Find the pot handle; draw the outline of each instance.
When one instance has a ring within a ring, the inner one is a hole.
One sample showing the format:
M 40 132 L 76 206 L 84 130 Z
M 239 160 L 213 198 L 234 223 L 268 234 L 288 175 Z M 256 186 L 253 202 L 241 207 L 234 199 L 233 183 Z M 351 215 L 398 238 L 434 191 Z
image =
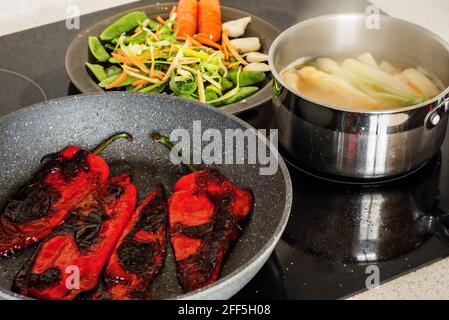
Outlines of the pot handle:
M 425 119 L 425 125 L 427 129 L 432 129 L 436 127 L 440 122 L 444 115 L 449 114 L 449 98 L 446 98 L 446 99 L 440 102 L 439 105 L 432 110 L 428 113 Z
M 432 226 L 434 231 L 434 234 L 441 240 L 447 243 L 449 243 L 449 214 L 445 213 L 438 217 L 433 217 L 433 221 L 434 225 Z

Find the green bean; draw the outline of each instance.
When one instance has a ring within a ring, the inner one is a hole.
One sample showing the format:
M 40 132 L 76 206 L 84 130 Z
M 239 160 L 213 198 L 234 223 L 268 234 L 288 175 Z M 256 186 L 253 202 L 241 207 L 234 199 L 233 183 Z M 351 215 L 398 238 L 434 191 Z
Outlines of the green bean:
M 141 32 L 140 34 L 134 37 L 130 36 L 126 37 L 124 41 L 125 46 L 126 45 L 131 44 L 139 44 L 145 42 L 146 34 L 145 32 Z
M 206 96 L 208 92 L 212 92 L 215 93 L 216 98 L 214 100 L 223 95 L 222 91 L 215 86 L 214 85 L 211 85 L 207 86 L 205 90 L 206 94 Z M 211 98 L 210 100 L 212 100 Z
M 238 92 L 236 94 L 221 102 L 221 105 L 227 105 L 235 103 L 240 101 L 256 93 L 260 89 L 257 87 L 242 87 L 244 88 L 240 88 Z
M 228 79 L 224 77 L 222 77 L 221 80 L 221 84 L 224 91 L 232 89 L 234 87 L 234 83 Z
M 207 101 L 213 101 L 217 99 L 218 99 L 219 96 L 218 96 L 217 92 L 216 92 L 212 90 L 207 90 L 207 88 L 205 92 L 206 100 Z
M 121 74 L 122 70 L 120 67 L 116 66 L 112 65 L 114 66 L 111 66 L 105 70 L 108 77 L 110 77 L 114 75 L 118 75 Z
M 149 25 L 148 23 L 148 28 L 153 31 L 156 31 L 160 29 L 161 25 L 157 22 L 153 20 L 150 20 Z
M 108 78 L 108 75 L 105 70 L 103 66 L 96 64 L 94 64 L 86 63 L 86 66 L 97 79 L 100 82 Z
M 91 36 L 88 39 L 88 43 L 90 51 L 97 61 L 102 62 L 103 62 L 107 61 L 110 57 L 109 53 L 108 53 L 102 45 L 100 41 L 97 37 Z
M 161 93 L 165 88 L 166 82 L 164 81 L 159 83 L 150 85 L 139 90 L 137 91 L 141 92 L 144 92 L 149 93 L 147 92 Z
M 261 82 L 265 80 L 266 76 L 264 72 L 254 71 L 242 71 L 240 74 L 239 81 L 240 87 L 244 87 L 253 85 Z M 237 84 L 237 71 L 232 71 L 230 72 L 229 73 L 229 78 L 234 82 L 232 83 Z
M 218 97 L 217 93 L 211 91 L 207 91 L 205 94 L 206 98 L 206 101 L 212 101 L 218 99 Z
M 193 93 L 197 90 L 197 85 L 195 80 L 189 81 L 176 81 L 176 77 L 172 77 L 169 83 L 170 89 L 177 95 L 189 95 Z
M 119 64 L 120 62 L 121 61 L 115 58 L 116 57 L 111 57 L 108 61 L 110 62 L 108 63 L 115 64 Z
M 141 23 L 147 19 L 146 13 L 140 11 L 136 11 L 128 14 L 116 21 L 108 27 L 101 33 L 100 38 L 105 41 L 110 41 L 120 36 L 124 33 L 126 33 L 137 27 Z
M 116 49 L 116 45 L 110 44 L 111 43 L 107 43 L 104 45 L 104 49 L 105 48 L 109 50 L 114 51 Z

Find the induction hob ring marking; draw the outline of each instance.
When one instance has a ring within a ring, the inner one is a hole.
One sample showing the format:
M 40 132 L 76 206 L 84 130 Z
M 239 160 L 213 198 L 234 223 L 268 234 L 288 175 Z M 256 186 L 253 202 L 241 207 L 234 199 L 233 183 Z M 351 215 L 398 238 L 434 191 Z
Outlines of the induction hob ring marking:
M 6 69 L 0 68 L 0 72 L 3 72 L 11 74 L 17 76 L 26 80 L 30 82 L 37 87 L 39 91 L 40 91 L 44 98 L 44 102 L 48 101 L 48 98 L 45 92 L 35 81 L 28 77 L 20 73 Z

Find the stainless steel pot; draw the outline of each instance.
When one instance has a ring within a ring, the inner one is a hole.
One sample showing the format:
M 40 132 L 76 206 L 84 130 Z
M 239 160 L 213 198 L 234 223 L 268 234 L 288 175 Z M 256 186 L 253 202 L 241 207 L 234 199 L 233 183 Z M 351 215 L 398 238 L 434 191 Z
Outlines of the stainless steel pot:
M 369 28 L 372 17 L 361 14 L 342 14 L 320 17 L 300 23 L 283 32 L 274 42 L 269 52 L 269 62 L 275 79 L 273 100 L 274 104 L 273 126 L 279 129 L 279 139 L 283 147 L 302 162 L 321 171 L 351 178 L 374 179 L 399 175 L 415 169 L 429 161 L 438 151 L 445 138 L 448 123 L 449 103 L 449 45 L 437 35 L 417 25 L 395 18 L 384 16 L 379 16 L 379 28 Z M 385 111 L 358 111 L 328 106 L 290 91 L 280 76 L 280 72 L 291 63 L 301 57 L 331 56 L 360 54 L 369 51 L 376 57 L 422 67 L 440 80 L 447 89 L 431 101 L 410 107 Z

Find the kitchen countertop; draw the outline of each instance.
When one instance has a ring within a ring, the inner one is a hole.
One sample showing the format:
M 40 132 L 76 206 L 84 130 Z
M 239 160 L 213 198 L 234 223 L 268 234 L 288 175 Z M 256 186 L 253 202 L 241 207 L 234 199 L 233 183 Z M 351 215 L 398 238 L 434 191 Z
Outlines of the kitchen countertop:
M 135 2 L 137 0 L 100 0 L 96 1 L 84 0 L 42 0 L 38 2 L 31 0 L 20 0 L 15 2 L 9 1 L 0 1 L 0 36 L 65 19 L 74 9 L 79 10 L 81 15 L 101 10 L 123 4 Z M 449 259 L 434 264 L 384 284 L 377 288 L 351 298 L 356 300 L 367 299 L 449 299 Z M 370 0 L 377 6 L 389 15 L 396 16 L 420 24 L 437 33 L 449 42 L 449 20 L 445 12 L 449 12 L 449 2 L 445 0 Z

